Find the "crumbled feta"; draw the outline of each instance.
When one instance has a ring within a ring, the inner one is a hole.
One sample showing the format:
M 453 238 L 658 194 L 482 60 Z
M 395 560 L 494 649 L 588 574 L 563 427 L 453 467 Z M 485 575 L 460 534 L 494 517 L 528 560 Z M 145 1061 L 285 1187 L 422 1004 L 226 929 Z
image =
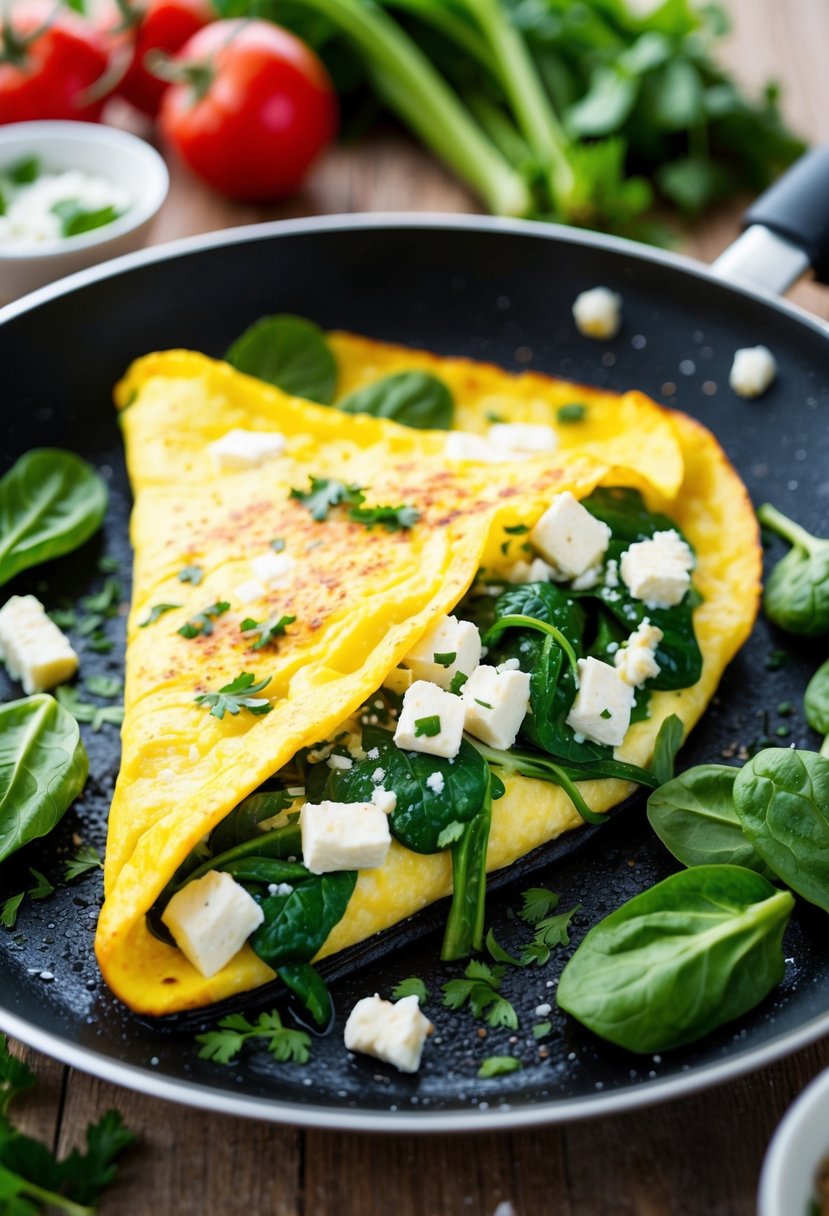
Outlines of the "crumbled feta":
M 606 564 L 604 575 L 604 585 L 606 588 L 613 589 L 617 588 L 619 584 L 619 576 L 618 561 L 615 559 L 609 559 Z
M 496 666 L 496 671 L 499 673 L 510 671 L 520 670 L 520 663 L 517 658 L 513 657 Z
M 456 756 L 460 748 L 464 726 L 464 707 L 461 698 L 444 690 L 434 683 L 419 680 L 414 682 L 405 694 L 394 737 L 397 748 L 450 758 Z
M 523 423 L 499 423 L 490 426 L 487 437 L 489 442 L 495 449 L 524 457 L 555 453 L 558 445 L 558 435 L 551 426 Z
M 285 584 L 287 577 L 297 564 L 296 559 L 285 553 L 266 552 L 254 558 L 251 562 L 251 567 L 255 578 L 261 581 L 269 588 L 275 588 Z
M 602 285 L 579 293 L 572 306 L 572 313 L 578 329 L 582 335 L 601 340 L 614 338 L 620 329 L 622 298 L 619 294 Z
M 445 786 L 445 782 L 444 775 L 439 771 L 435 771 L 426 778 L 425 784 L 431 791 L 437 795 L 443 793 Z
M 397 695 L 402 696 L 411 685 L 414 679 L 413 673 L 407 669 L 398 667 L 391 670 L 383 680 L 383 687 L 387 688 Z
M 4 181 L 3 188 L 6 206 L 5 213 L 0 219 L 0 244 L 6 249 L 36 248 L 48 243 L 61 243 L 72 239 L 64 236 L 63 220 L 55 209 L 58 204 L 71 203 L 87 214 L 113 209 L 115 219 L 127 212 L 134 202 L 128 191 L 107 178 L 77 170 L 69 170 L 61 173 L 42 173 L 32 182 L 17 187 Z
M 478 666 L 481 656 L 481 637 L 474 623 L 449 615 L 441 618 L 427 631 L 403 659 L 403 663 L 411 670 L 415 680 L 432 682 L 445 689 L 449 688 L 454 677 L 459 672 L 468 675 Z
M 367 758 L 374 760 L 379 759 L 380 754 L 379 747 L 373 747 L 368 750 L 366 754 Z
M 286 896 L 291 894 L 295 888 L 289 883 L 283 882 L 281 883 L 272 883 L 268 884 L 268 894 L 272 896 L 276 895 L 281 896 Z
M 267 594 L 267 589 L 258 579 L 250 579 L 236 587 L 235 592 L 235 598 L 242 603 L 247 604 L 262 600 Z
M 668 608 L 681 602 L 690 585 L 690 571 L 693 567 L 693 556 L 689 547 L 674 530 L 656 532 L 650 540 L 633 543 L 622 555 L 620 569 L 621 577 L 633 597 L 644 602 L 650 607 Z
M 567 578 L 576 578 L 600 563 L 607 549 L 611 536 L 611 530 L 605 523 L 592 516 L 568 490 L 557 495 L 531 531 L 529 540 Z
M 419 1070 L 425 1039 L 434 1028 L 420 1010 L 418 997 L 413 994 L 394 1003 L 383 1000 L 376 994 L 357 1002 L 347 1020 L 344 1032 L 344 1042 L 348 1050 L 370 1055 L 392 1065 L 402 1072 L 415 1073 Z
M 391 815 L 396 808 L 397 800 L 396 792 L 388 790 L 381 785 L 374 787 L 371 801 L 376 807 L 386 815 Z
M 262 465 L 267 461 L 282 455 L 286 445 L 286 437 L 278 432 L 259 432 L 237 428 L 229 431 L 219 439 L 208 445 L 208 451 L 217 471 L 236 471 L 254 468 Z
M 735 353 L 729 377 L 729 385 L 737 395 L 749 399 L 759 397 L 770 387 L 777 375 L 777 365 L 774 357 L 769 349 L 762 344 L 755 347 L 738 349 Z
M 660 671 L 660 667 L 655 657 L 656 650 L 664 635 L 662 630 L 650 623 L 646 617 L 630 636 L 625 646 L 617 649 L 614 655 L 614 664 L 623 680 L 633 687 L 640 687 L 649 679 L 656 677 Z
M 480 666 L 471 674 L 461 693 L 465 716 L 465 729 L 485 743 L 500 750 L 508 750 L 513 744 L 529 707 L 530 679 L 529 673 L 513 670 L 500 671 L 491 666 Z
M 517 562 L 507 571 L 506 576 L 511 583 L 520 584 L 551 581 L 554 573 L 552 567 L 541 558 L 535 558 L 531 563 L 521 560 Z
M 384 864 L 391 841 L 387 816 L 374 802 L 346 803 L 323 801 L 319 803 L 304 803 L 300 812 L 300 821 L 303 863 L 311 872 L 317 874 L 346 870 L 377 868 Z
M 598 583 L 602 573 L 602 569 L 601 565 L 597 565 L 587 570 L 572 581 L 572 589 L 576 591 L 588 590 L 594 588 Z
M 162 916 L 162 921 L 170 931 L 177 945 L 195 968 L 207 978 L 216 974 L 237 954 L 251 934 L 265 920 L 262 908 L 243 887 L 226 872 L 214 870 L 189 883 L 171 898 Z
M 538 1005 L 535 1009 L 535 1015 L 543 1018 L 548 1016 L 552 1012 L 552 1007 L 549 1003 L 545 1002 Z
M 79 659 L 68 639 L 47 615 L 42 604 L 33 595 L 11 597 L 0 611 L 0 655 L 11 677 L 20 681 L 26 695 L 49 690 L 71 678 L 78 669 Z
M 386 775 L 385 770 L 381 767 L 376 768 L 372 774 L 372 780 L 374 783 L 381 784 L 384 780 Z M 378 750 L 377 748 L 372 750 Z
M 566 720 L 567 725 L 587 739 L 600 744 L 616 747 L 622 743 L 629 725 L 634 696 L 634 689 L 625 682 L 614 667 L 595 658 L 578 659 L 579 689 Z
M 490 463 L 498 462 L 508 458 L 504 452 L 499 453 L 484 437 L 473 433 L 456 430 L 448 432 L 444 444 L 444 455 L 451 460 Z
M 327 759 L 326 764 L 330 769 L 338 771 L 349 771 L 353 766 L 353 761 L 351 758 L 342 756 L 337 754 L 333 754 Z

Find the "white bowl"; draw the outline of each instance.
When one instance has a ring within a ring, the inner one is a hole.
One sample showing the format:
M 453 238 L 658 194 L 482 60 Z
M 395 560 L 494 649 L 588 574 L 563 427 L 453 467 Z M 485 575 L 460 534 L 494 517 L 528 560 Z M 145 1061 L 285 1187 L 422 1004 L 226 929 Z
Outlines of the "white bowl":
M 127 212 L 115 221 L 87 233 L 29 249 L 0 248 L 0 298 L 12 299 L 54 280 L 107 259 L 136 250 L 144 244 L 150 224 L 163 203 L 169 187 L 169 176 L 163 159 L 148 143 L 126 132 L 100 124 L 66 121 L 42 121 L 9 124 L 0 128 L 0 172 L 28 157 L 37 156 L 46 171 L 78 170 L 107 178 L 127 191 L 134 202 Z
M 829 1152 L 829 1070 L 826 1070 L 807 1087 L 789 1110 L 775 1133 L 766 1155 L 761 1176 L 758 1199 L 758 1216 L 808 1216 L 810 1201 L 814 1193 L 814 1183 L 819 1165 Z

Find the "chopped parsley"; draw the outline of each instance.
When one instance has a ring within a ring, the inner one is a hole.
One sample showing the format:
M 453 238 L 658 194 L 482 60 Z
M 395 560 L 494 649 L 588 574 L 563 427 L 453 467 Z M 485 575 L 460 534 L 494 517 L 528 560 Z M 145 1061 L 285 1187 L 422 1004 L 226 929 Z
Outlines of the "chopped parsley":
M 226 601 L 217 601 L 196 614 L 176 631 L 186 639 L 191 639 L 212 634 L 214 621 L 229 610 L 231 604 Z
M 433 652 L 433 659 L 435 663 L 445 668 L 450 667 L 456 660 L 457 656 L 457 652 Z
M 577 423 L 583 421 L 587 412 L 587 408 L 585 404 L 581 403 L 569 403 L 558 407 L 556 412 L 557 422 L 566 424 Z
M 492 704 L 479 699 L 475 697 L 475 703 L 484 708 L 490 710 L 494 709 L 493 708 Z
M 467 1005 L 474 1017 L 479 1019 L 483 1017 L 490 1026 L 518 1029 L 518 1018 L 513 1006 L 499 992 L 505 968 L 501 966 L 492 967 L 478 960 L 470 960 L 464 972 L 464 978 L 452 980 L 442 986 L 444 1007 L 455 1010 Z
M 302 502 L 315 521 L 321 522 L 327 519 L 331 509 L 338 506 L 348 506 L 348 518 L 369 528 L 380 525 L 391 531 L 411 528 L 421 517 L 415 508 L 403 505 L 396 507 L 382 505 L 363 507 L 365 496 L 361 487 L 355 484 L 349 485 L 333 479 L 324 479 L 310 476 L 310 490 L 291 489 L 290 498 Z
M 286 547 L 286 542 L 284 538 L 279 537 L 271 539 L 270 543 L 271 547 L 277 553 L 283 552 Z
M 511 966 L 522 966 L 521 960 L 510 954 L 502 947 L 495 937 L 493 930 L 490 928 L 486 936 L 485 943 L 487 951 L 496 963 L 502 963 Z
M 35 901 L 44 900 L 53 894 L 55 887 L 47 877 L 31 866 L 29 871 L 34 881 L 34 885 L 24 891 L 7 898 L 0 907 L 0 922 L 6 929 L 13 929 L 16 923 L 18 913 L 23 901 L 26 896 Z
M 572 918 L 582 905 L 576 905 L 566 913 L 555 913 L 561 896 L 544 888 L 532 888 L 523 894 L 524 905 L 519 914 L 522 920 L 534 926 L 534 937 L 524 948 L 521 957 L 521 964 L 525 966 L 532 964 L 543 965 L 549 960 L 552 949 L 569 943 L 569 929 Z
M 482 1079 L 493 1078 L 511 1073 L 522 1069 L 522 1062 L 513 1056 L 492 1056 L 485 1058 L 477 1070 L 477 1076 Z
M 54 695 L 63 708 L 67 710 L 80 723 L 89 724 L 94 732 L 99 731 L 104 724 L 120 725 L 123 720 L 124 710 L 123 705 L 100 706 L 84 701 L 77 686 L 65 684 L 55 689 Z
M 256 716 L 267 714 L 273 707 L 268 699 L 256 696 L 260 692 L 271 682 L 271 676 L 257 682 L 253 673 L 242 672 L 238 677 L 215 692 L 202 693 L 195 697 L 195 704 L 210 706 L 210 715 L 222 720 L 226 712 L 234 716 L 238 715 L 243 707 Z
M 504 526 L 504 532 L 511 536 L 524 535 L 529 531 L 529 527 L 521 522 L 520 524 L 510 526 Z
M 170 603 L 160 603 L 152 606 L 149 614 L 145 620 L 139 623 L 139 628 L 144 628 L 156 622 L 166 613 L 181 607 L 183 605 Z
M 458 670 L 452 678 L 449 685 L 448 691 L 455 695 L 460 695 L 463 687 L 467 681 L 469 677 L 464 673 Z
M 203 568 L 197 565 L 189 565 L 180 570 L 177 576 L 179 581 L 183 583 L 189 583 L 197 587 L 202 581 L 204 574 Z
M 276 644 L 278 638 L 286 633 L 287 626 L 297 621 L 295 616 L 273 616 L 259 623 L 252 618 L 246 618 L 241 622 L 240 630 L 246 639 L 250 641 L 250 649 L 258 650 L 270 645 Z
M 64 879 L 68 882 L 80 877 L 94 869 L 98 868 L 103 869 L 103 864 L 99 852 L 93 846 L 83 845 L 77 851 L 74 856 L 64 861 L 63 865 L 64 871 Z
M 392 996 L 396 1001 L 412 995 L 416 995 L 421 1006 L 426 1004 L 429 998 L 429 993 L 425 985 L 423 980 L 418 977 L 410 977 L 401 981 L 392 991 Z
M 440 734 L 441 728 L 441 720 L 439 715 L 431 715 L 415 720 L 415 737 L 434 737 Z
M 104 574 L 117 574 L 120 568 L 119 560 L 113 556 L 109 555 L 102 555 L 97 564 L 99 571 Z
M 767 670 L 773 671 L 781 669 L 787 662 L 789 658 L 789 654 L 786 650 L 777 648 L 770 651 L 765 660 L 765 666 Z
M 500 548 L 502 555 L 507 556 L 511 545 L 511 540 L 507 540 L 501 543 Z
M 109 676 L 91 674 L 84 681 L 86 690 L 91 694 L 106 699 L 113 699 L 121 694 L 123 690 L 123 684 L 120 678 Z
M 533 1036 L 537 1041 L 547 1036 L 552 1030 L 552 1021 L 542 1021 L 533 1026 L 532 1031 Z
M 122 595 L 122 589 L 120 581 L 113 577 L 107 577 L 102 589 L 98 592 L 81 598 L 79 602 L 85 612 L 93 614 L 100 614 L 104 617 L 112 617 L 117 615 Z
M 0 907 L 0 924 L 7 929 L 13 929 L 16 923 L 17 915 L 20 907 L 25 896 L 25 892 L 21 892 L 6 899 Z
M 403 505 L 396 507 L 383 505 L 363 508 L 358 506 L 351 507 L 348 514 L 350 520 L 365 525 L 369 530 L 376 525 L 380 525 L 388 531 L 407 530 L 413 527 L 420 519 L 420 512 L 414 507 Z
M 252 1039 L 262 1039 L 275 1059 L 281 1062 L 307 1063 L 310 1057 L 311 1038 L 306 1032 L 285 1027 L 278 1012 L 261 1013 L 255 1023 L 251 1023 L 241 1014 L 232 1014 L 220 1019 L 218 1029 L 195 1036 L 200 1045 L 199 1058 L 206 1059 L 225 1065 L 233 1063 L 246 1042 Z
M 608 720 L 611 719 L 612 715 L 611 711 L 607 707 L 601 711 L 599 716 L 604 720 Z

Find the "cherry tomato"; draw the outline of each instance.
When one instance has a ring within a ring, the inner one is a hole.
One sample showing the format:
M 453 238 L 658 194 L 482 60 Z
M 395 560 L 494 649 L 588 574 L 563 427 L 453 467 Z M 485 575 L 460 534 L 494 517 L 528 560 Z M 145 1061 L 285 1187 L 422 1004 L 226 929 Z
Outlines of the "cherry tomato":
M 296 191 L 315 159 L 335 136 L 338 118 L 336 97 L 327 73 L 315 54 L 293 34 L 267 21 L 216 21 L 192 37 L 177 57 L 183 83 L 172 83 L 161 98 L 160 124 L 166 138 L 193 172 L 222 194 L 244 200 L 280 199 Z
M 114 91 L 150 117 L 155 117 L 168 82 L 153 74 L 147 67 L 147 54 L 160 49 L 170 55 L 176 54 L 194 34 L 215 19 L 216 14 L 208 0 L 133 0 L 121 9 L 113 0 L 103 11 L 101 27 L 116 43 L 118 53 L 128 55 L 128 66 Z M 118 30 L 123 31 L 123 37 L 119 37 Z
M 85 91 L 102 77 L 108 66 L 108 54 L 105 41 L 100 32 L 73 11 L 57 7 L 53 0 L 16 0 L 8 15 L 0 18 L 0 43 L 3 53 L 0 65 L 0 123 L 46 119 L 78 119 L 92 121 L 99 119 L 104 102 L 103 98 L 90 102 L 79 100 Z

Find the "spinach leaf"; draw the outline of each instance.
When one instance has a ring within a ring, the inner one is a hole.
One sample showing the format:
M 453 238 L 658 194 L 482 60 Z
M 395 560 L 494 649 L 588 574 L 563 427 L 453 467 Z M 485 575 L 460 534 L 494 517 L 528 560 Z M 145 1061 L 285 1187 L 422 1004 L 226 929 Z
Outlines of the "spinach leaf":
M 300 1001 L 319 1029 L 328 1029 L 333 1019 L 334 1013 L 332 1000 L 325 982 L 311 965 L 305 963 L 284 963 L 277 970 L 278 976 L 286 986 Z
M 101 525 L 107 507 L 107 492 L 105 482 L 88 463 L 72 453 L 56 449 L 33 449 L 22 456 L 0 480 L 0 586 L 21 571 L 74 550 L 93 535 Z
M 734 783 L 734 804 L 745 835 L 775 874 L 807 900 L 829 912 L 829 759 L 812 752 L 769 747 L 755 755 L 740 771 Z
M 690 769 L 659 787 L 649 796 L 647 812 L 649 823 L 669 852 L 684 865 L 690 867 L 709 864 L 735 864 L 772 878 L 771 872 L 746 838 L 734 805 L 733 792 L 737 769 L 729 766 L 714 764 L 705 764 Z
M 764 597 L 764 609 L 768 618 L 786 632 L 807 637 L 817 637 L 829 632 L 829 538 L 819 538 L 785 516 L 770 504 L 765 503 L 758 510 L 757 515 L 760 522 L 790 542 L 793 547 L 789 553 L 777 563 L 766 582 Z
M 655 742 L 653 759 L 650 768 L 660 786 L 673 779 L 676 756 L 683 741 L 684 729 L 681 719 L 676 714 L 671 714 L 662 722 Z
M 454 409 L 453 397 L 447 385 L 437 377 L 420 371 L 405 371 L 388 376 L 350 394 L 335 404 L 337 408 L 348 413 L 364 413 L 392 420 L 412 428 L 449 430 L 452 426 Z
M 49 695 L 40 694 L 0 706 L 0 862 L 27 843 L 50 832 L 83 790 L 88 772 L 88 760 L 76 720 Z
M 615 541 L 624 543 L 624 548 L 635 542 L 652 538 L 657 531 L 679 530 L 675 522 L 666 515 L 649 511 L 639 491 L 633 488 L 621 487 L 598 487 L 593 493 L 582 500 L 582 505 L 596 518 L 607 524 Z
M 300 883 L 288 894 L 269 895 L 260 902 L 265 919 L 250 939 L 250 944 L 259 957 L 275 970 L 286 964 L 307 963 L 317 954 L 333 928 L 342 918 L 357 881 L 357 871 L 340 871 L 314 876 Z
M 690 1043 L 752 1009 L 782 980 L 785 964 L 781 940 L 795 901 L 790 892 L 777 890 L 762 876 L 734 865 L 715 865 L 683 870 L 627 902 L 590 930 L 562 972 L 557 991 L 557 1003 L 600 1037 L 631 1051 L 651 1054 Z
M 220 854 L 251 839 L 261 839 L 262 834 L 257 832 L 258 824 L 283 812 L 293 801 L 283 790 L 254 793 L 246 798 L 212 830 L 209 841 L 210 850 L 215 855 Z
M 325 405 L 331 404 L 336 389 L 337 369 L 335 358 L 320 327 L 308 320 L 287 313 L 260 319 L 235 341 L 226 354 L 226 360 L 240 371 L 270 383 L 289 395 L 303 398 Z
M 804 710 L 807 721 L 812 729 L 825 736 L 820 752 L 824 756 L 829 756 L 829 659 L 820 667 L 810 681 L 807 687 L 804 698 Z

